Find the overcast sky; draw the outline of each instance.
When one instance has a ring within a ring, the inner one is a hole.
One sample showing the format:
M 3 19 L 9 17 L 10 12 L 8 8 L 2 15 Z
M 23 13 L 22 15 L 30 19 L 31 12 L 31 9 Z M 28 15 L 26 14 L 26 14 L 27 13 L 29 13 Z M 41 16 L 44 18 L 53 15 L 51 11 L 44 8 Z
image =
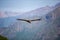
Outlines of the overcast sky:
M 25 12 L 30 11 L 41 7 L 48 6 L 46 5 L 52 6 L 60 2 L 59 0 L 49 0 L 51 1 L 47 0 L 0 0 L 0 11 L 14 11 Z

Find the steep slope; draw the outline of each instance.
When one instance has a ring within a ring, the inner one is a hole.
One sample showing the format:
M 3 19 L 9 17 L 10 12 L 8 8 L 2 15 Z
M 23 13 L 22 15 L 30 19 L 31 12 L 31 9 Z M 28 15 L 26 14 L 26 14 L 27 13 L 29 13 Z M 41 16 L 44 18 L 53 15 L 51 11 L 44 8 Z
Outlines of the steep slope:
M 40 39 L 43 40 L 43 39 L 46 39 L 46 40 L 54 40 L 56 37 L 57 34 L 55 34 L 60 32 L 57 32 L 57 29 L 56 28 L 57 28 L 57 26 L 60 24 L 59 21 L 60 20 L 60 11 L 59 11 L 60 10 L 60 7 L 57 7 L 53 9 L 52 11 L 51 10 L 49 12 L 48 11 L 46 15 L 45 14 L 42 16 L 43 19 L 45 17 L 46 20 L 46 17 L 48 15 L 49 18 L 46 21 L 48 20 L 50 20 L 50 22 L 48 22 L 47 23 L 44 20 L 43 21 L 39 21 L 39 22 L 32 22 L 32 24 L 29 24 L 25 22 L 19 22 L 19 24 L 21 24 L 20 27 L 22 27 L 21 29 L 22 29 L 21 32 L 19 32 L 17 33 L 16 39 L 21 40 L 23 39 L 23 40 L 29 40 L 29 39 L 32 40 L 33 39 L 33 40 L 40 40 Z M 32 19 L 35 18 L 37 16 L 37 18 L 40 18 L 41 17 L 40 14 L 38 15 L 37 14 L 30 17 L 30 16 L 28 16 L 29 15 L 29 13 L 27 14 L 27 16 L 26 16 L 27 18 L 31 18 Z M 33 13 L 38 13 L 35 11 L 32 12 L 32 15 Z M 23 27 L 22 25 L 24 25 Z M 40 12 L 37 12 L 40 13 Z M 44 13 L 46 13 L 44 12 Z M 51 21 L 53 21 L 51 22 Z M 30 14 L 31 15 L 31 14 Z M 52 15 L 52 16 L 51 15 Z M 22 24 L 21 23 L 22 23 Z M 38 26 L 37 26 L 38 25 Z M 52 36 L 53 35 L 53 36 Z M 17 37 L 18 36 L 18 37 Z
M 0 30 L 2 30 L 1 32 L 3 33 L 0 33 L 2 35 L 8 37 L 10 40 L 40 40 L 41 39 L 41 40 L 45 40 L 46 39 L 46 40 L 53 40 L 56 37 L 54 35 L 56 35 L 56 33 L 57 31 L 56 30 L 57 27 L 56 26 L 58 26 L 58 24 L 60 24 L 59 22 L 59 19 L 58 18 L 60 18 L 60 7 L 55 7 L 56 8 L 44 7 L 40 9 L 40 8 L 37 9 L 26 13 L 12 18 L 12 17 L 8 19 L 9 20 L 8 23 L 10 23 L 11 22 L 11 24 L 8 25 L 8 27 L 0 29 Z M 23 21 L 18 21 L 16 20 L 17 18 L 24 18 L 24 19 L 35 19 L 35 18 L 41 18 L 41 15 L 44 20 L 41 20 L 41 21 L 36 21 L 36 22 L 33 22 L 30 24 L 26 22 L 23 22 Z M 48 22 L 46 23 L 46 21 L 48 21 L 49 20 L 50 22 Z M 12 23 L 11 21 L 13 20 L 14 22 Z M 8 21 L 5 19 L 6 22 L 5 23 Z M 53 23 L 51 21 L 53 21 Z M 48 15 L 48 16 L 47 15 Z M 2 21 L 2 20 L 1 20 Z M 9 22 L 10 21 L 10 22 Z M 2 23 L 2 22 L 1 23 Z M 52 35 L 53 35 L 53 36 Z

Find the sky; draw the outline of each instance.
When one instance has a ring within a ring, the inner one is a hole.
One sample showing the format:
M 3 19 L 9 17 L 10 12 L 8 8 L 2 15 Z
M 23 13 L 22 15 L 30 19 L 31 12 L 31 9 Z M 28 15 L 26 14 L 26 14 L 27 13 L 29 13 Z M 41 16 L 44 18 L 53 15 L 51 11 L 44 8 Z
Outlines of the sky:
M 27 12 L 38 8 L 48 6 L 46 5 L 52 6 L 60 2 L 59 0 L 0 0 L 0 11 L 8 11 L 21 12 Z

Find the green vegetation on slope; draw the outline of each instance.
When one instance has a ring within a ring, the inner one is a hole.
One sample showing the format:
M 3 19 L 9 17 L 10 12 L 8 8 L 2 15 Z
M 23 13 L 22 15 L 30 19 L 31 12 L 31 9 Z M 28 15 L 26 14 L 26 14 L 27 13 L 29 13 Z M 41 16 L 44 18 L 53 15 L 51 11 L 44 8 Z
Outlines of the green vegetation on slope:
M 9 40 L 5 37 L 0 35 L 0 40 Z

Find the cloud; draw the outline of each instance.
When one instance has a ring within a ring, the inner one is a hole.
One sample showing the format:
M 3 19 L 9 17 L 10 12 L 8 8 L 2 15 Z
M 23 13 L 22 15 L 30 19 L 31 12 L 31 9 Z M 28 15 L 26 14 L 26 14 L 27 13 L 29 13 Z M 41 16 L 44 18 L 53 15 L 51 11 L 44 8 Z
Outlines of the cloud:
M 0 12 L 0 18 L 7 17 L 6 13 L 5 15 L 4 13 L 5 12 Z
M 10 17 L 20 15 L 24 13 L 16 12 L 8 12 L 0 11 L 0 18 Z

